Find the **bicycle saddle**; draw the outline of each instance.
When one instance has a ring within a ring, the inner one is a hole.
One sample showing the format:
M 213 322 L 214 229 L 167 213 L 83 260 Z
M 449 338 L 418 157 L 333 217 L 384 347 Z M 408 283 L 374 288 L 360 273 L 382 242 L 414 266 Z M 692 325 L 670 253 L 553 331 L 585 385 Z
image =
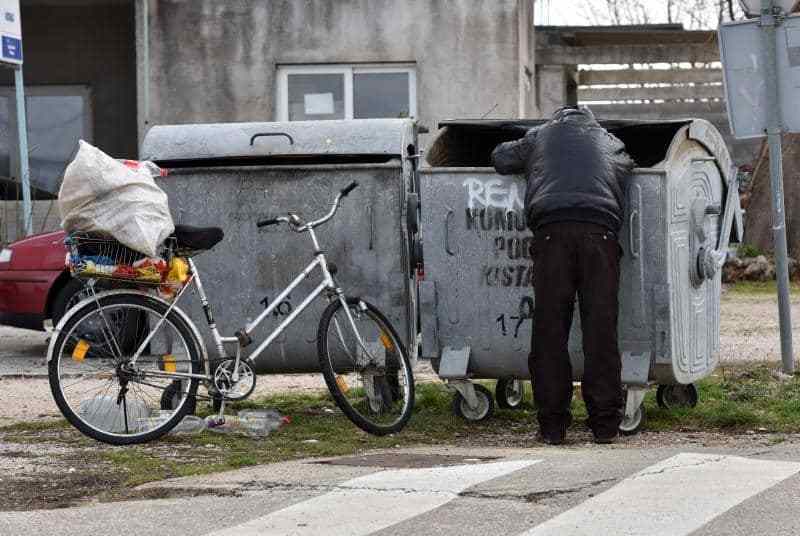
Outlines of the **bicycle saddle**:
M 187 249 L 197 251 L 209 250 L 222 240 L 224 236 L 223 229 L 216 227 L 196 227 L 185 225 L 176 225 L 173 235 L 177 242 L 178 249 Z

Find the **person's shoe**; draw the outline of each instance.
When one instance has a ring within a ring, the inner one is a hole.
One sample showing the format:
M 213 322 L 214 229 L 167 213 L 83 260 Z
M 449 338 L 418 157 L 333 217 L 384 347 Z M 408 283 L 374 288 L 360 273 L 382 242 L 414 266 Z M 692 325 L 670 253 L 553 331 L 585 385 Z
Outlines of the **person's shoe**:
M 566 434 L 567 430 L 572 424 L 573 419 L 571 414 L 568 413 L 565 422 L 559 426 L 548 426 L 542 427 L 540 423 L 540 429 L 537 438 L 539 441 L 549 445 L 559 445 L 565 443 Z
M 606 432 L 593 434 L 594 439 L 594 443 L 599 444 L 612 444 L 618 441 L 619 435 L 618 431 L 615 431 L 611 433 Z
M 554 431 L 549 431 L 545 432 L 541 431 L 538 433 L 537 440 L 544 443 L 548 445 L 560 445 L 564 443 L 566 434 L 559 430 Z

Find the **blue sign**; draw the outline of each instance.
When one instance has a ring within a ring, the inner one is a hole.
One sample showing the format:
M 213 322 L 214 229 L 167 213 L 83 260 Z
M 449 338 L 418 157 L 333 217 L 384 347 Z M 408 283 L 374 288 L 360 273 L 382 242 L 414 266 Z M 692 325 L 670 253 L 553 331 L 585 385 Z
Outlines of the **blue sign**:
M 2 59 L 22 61 L 22 43 L 20 39 L 13 37 L 4 35 L 2 38 Z

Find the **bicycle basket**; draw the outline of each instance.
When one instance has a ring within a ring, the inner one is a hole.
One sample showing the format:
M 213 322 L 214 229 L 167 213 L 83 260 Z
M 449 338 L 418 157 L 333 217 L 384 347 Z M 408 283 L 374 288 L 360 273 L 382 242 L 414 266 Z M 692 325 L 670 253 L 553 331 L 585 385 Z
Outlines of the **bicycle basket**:
M 169 270 L 169 266 L 175 249 L 175 240 L 169 237 L 159 248 L 159 257 L 151 258 L 120 243 L 112 237 L 88 233 L 73 233 L 64 240 L 69 252 L 67 262 L 73 277 L 88 279 L 107 279 L 143 285 L 161 286 Z

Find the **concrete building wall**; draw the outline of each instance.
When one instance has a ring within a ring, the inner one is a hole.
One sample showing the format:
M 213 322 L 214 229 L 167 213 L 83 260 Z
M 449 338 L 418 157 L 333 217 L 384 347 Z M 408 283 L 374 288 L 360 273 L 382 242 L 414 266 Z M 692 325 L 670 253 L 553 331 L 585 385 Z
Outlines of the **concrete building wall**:
M 137 122 L 134 6 L 132 1 L 114 0 L 107 2 L 35 0 L 22 0 L 22 18 L 25 56 L 24 75 L 26 85 L 84 85 L 90 87 L 93 117 L 92 129 L 95 142 L 105 151 L 115 156 L 132 158 L 137 156 Z M 0 85 L 13 86 L 13 71 L 0 68 Z
M 0 201 L 0 246 L 19 240 L 25 236 L 22 218 L 22 207 L 20 201 Z M 34 233 L 54 231 L 60 228 L 60 214 L 55 200 L 32 201 L 32 223 Z
M 439 120 L 447 118 L 516 117 L 530 112 L 532 87 L 527 73 L 532 72 L 532 43 L 532 21 L 521 42 L 520 12 L 525 20 L 532 19 L 532 0 L 502 0 L 477 2 L 473 0 L 243 0 L 220 2 L 216 0 L 141 0 L 137 5 L 140 100 L 140 135 L 152 124 L 276 120 L 276 72 L 280 64 L 369 63 L 407 62 L 416 64 L 418 119 L 433 132 Z

